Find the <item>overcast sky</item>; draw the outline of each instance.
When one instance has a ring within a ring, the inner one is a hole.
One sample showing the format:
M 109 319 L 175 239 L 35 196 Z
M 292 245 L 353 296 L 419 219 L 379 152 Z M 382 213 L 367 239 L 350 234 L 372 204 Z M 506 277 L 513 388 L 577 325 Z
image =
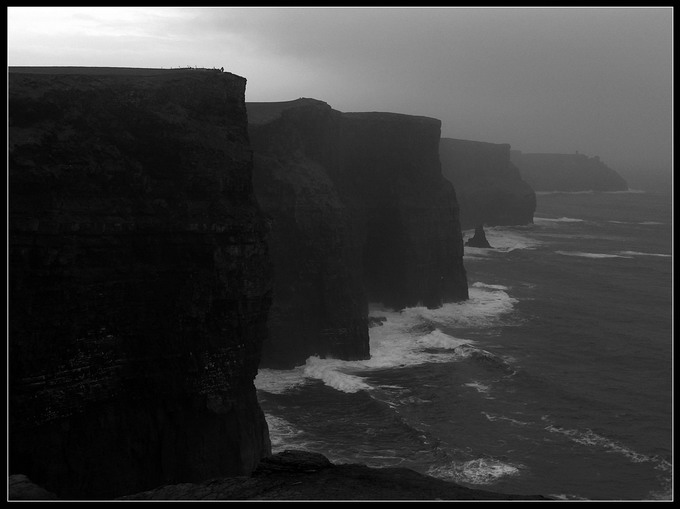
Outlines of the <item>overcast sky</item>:
M 632 171 L 672 172 L 672 66 L 673 8 L 215 8 L 118 8 L 8 7 L 8 62 L 10 66 L 218 67 L 247 78 L 246 101 L 283 101 L 305 96 L 323 100 L 339 111 L 387 111 L 440 118 L 444 137 L 512 144 L 512 148 L 527 152 L 582 153 L 599 158 L 626 176 Z

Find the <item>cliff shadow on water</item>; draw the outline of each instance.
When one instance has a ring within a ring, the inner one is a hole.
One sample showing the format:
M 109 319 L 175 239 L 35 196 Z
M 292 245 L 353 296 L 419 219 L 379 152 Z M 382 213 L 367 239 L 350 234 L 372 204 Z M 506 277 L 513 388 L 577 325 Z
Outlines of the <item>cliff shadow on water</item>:
M 467 299 L 467 281 L 462 259 L 463 245 L 454 186 L 442 177 L 438 151 L 441 122 L 436 119 L 390 113 L 342 113 L 313 98 L 279 103 L 248 103 L 249 131 L 254 153 L 254 183 L 257 199 L 272 224 L 269 240 L 274 271 L 274 288 L 268 338 L 264 343 L 261 367 L 289 368 L 302 364 L 312 355 L 350 360 L 369 359 L 368 330 L 368 302 L 378 302 L 395 309 L 416 306 L 438 307 L 447 302 Z

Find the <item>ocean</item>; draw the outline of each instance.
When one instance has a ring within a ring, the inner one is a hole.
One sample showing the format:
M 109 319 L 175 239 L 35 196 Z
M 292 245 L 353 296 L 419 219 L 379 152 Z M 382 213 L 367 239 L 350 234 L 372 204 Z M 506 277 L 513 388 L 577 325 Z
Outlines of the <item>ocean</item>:
M 313 357 L 293 370 L 261 369 L 256 379 L 259 400 L 269 424 L 273 452 L 296 448 L 322 453 L 333 462 L 405 467 L 468 487 L 515 494 L 543 494 L 567 500 L 667 500 L 673 497 L 672 454 L 672 200 L 670 194 L 633 191 L 605 193 L 538 193 L 534 225 L 485 228 L 492 249 L 464 248 L 470 300 L 433 310 L 418 306 L 398 312 L 373 303 L 369 315 L 386 318 L 382 325 L 370 328 L 371 360 L 351 362 Z

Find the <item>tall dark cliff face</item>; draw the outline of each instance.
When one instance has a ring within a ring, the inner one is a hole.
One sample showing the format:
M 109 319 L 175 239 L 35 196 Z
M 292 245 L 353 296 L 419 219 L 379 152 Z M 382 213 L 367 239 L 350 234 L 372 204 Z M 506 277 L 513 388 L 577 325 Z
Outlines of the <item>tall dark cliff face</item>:
M 536 196 L 531 186 L 521 178 L 519 171 L 510 161 L 510 145 L 445 138 L 440 141 L 440 155 L 443 175 L 453 183 L 459 202 L 462 228 L 467 229 L 486 224 L 490 226 L 503 225 L 519 225 L 532 223 L 536 205 Z
M 524 179 L 537 191 L 564 191 L 568 192 L 585 191 L 624 191 L 628 189 L 628 184 L 617 172 L 600 161 L 599 157 L 589 157 L 583 154 L 523 153 L 519 151 L 512 151 L 511 156 L 513 162 L 519 169 Z
M 263 350 L 263 366 L 282 367 L 303 363 L 310 355 L 330 356 L 349 360 L 368 358 L 367 302 L 380 302 L 397 309 L 418 305 L 439 307 L 443 302 L 461 300 L 468 296 L 457 204 L 452 185 L 442 177 L 437 153 L 440 130 L 439 120 L 386 113 L 340 113 L 321 101 L 303 99 L 286 103 L 248 103 L 251 141 L 256 154 L 254 184 L 259 203 L 272 220 L 271 247 L 276 282 L 269 325 L 270 337 Z
M 256 399 L 254 385 L 271 297 L 271 275 L 266 243 L 266 225 L 254 198 L 245 102 L 245 79 L 231 74 L 200 71 L 101 70 L 60 75 L 58 68 L 37 74 L 9 71 L 9 473 L 22 473 L 62 498 L 110 498 L 172 482 L 197 481 L 220 475 L 247 475 L 270 450 L 267 425 Z

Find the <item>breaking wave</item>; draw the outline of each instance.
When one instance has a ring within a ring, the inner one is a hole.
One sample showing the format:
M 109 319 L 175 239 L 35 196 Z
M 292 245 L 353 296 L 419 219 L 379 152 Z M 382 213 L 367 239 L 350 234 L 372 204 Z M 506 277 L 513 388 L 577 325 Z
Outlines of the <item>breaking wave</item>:
M 501 421 L 506 421 L 514 425 L 519 426 L 526 426 L 532 424 L 528 422 L 521 421 L 501 415 L 497 415 L 491 414 L 487 412 L 481 412 L 490 422 Z
M 449 303 L 437 309 L 417 307 L 396 311 L 374 304 L 370 307 L 369 316 L 383 318 L 382 324 L 369 329 L 371 359 L 350 361 L 314 356 L 308 358 L 305 363 L 290 370 L 260 369 L 254 383 L 258 390 L 278 394 L 295 389 L 313 381 L 321 381 L 327 386 L 342 392 L 350 393 L 373 390 L 363 377 L 373 369 L 398 368 L 431 363 L 453 362 L 468 359 L 496 365 L 504 371 L 512 371 L 504 360 L 476 347 L 476 341 L 460 338 L 444 332 L 441 328 L 478 328 L 491 327 L 503 322 L 504 318 L 513 311 L 516 300 L 507 294 L 508 287 L 477 282 L 469 288 L 469 299 L 458 303 Z
M 658 456 L 650 456 L 639 453 L 611 439 L 605 437 L 596 433 L 590 429 L 583 430 L 563 428 L 551 423 L 548 416 L 543 416 L 542 419 L 549 424 L 544 428 L 547 432 L 563 435 L 574 442 L 587 447 L 600 447 L 614 453 L 622 455 L 634 463 L 651 462 L 656 464 L 655 468 L 664 472 L 672 472 L 672 464 L 668 461 Z
M 634 251 L 621 251 L 619 252 L 621 255 L 640 256 L 646 256 L 667 257 L 672 257 L 672 255 L 670 254 L 656 253 L 649 253 Z
M 287 448 L 290 448 L 290 443 L 295 440 L 297 449 L 305 449 L 303 444 L 297 443 L 303 432 L 284 419 L 280 417 L 268 414 L 265 414 L 265 418 L 268 425 L 270 438 L 271 441 L 272 453 L 277 453 Z
M 631 256 L 627 256 L 614 254 L 594 253 L 583 252 L 575 251 L 554 251 L 558 254 L 569 256 L 591 258 L 632 258 Z
M 644 194 L 647 192 L 643 190 L 630 189 L 626 189 L 628 190 L 614 191 L 604 191 L 604 193 L 609 194 Z
M 477 381 L 473 381 L 468 383 L 463 384 L 464 386 L 473 388 L 474 389 L 478 392 L 482 394 L 489 395 L 491 389 L 489 386 Z
M 488 485 L 496 482 L 503 477 L 519 475 L 524 466 L 509 463 L 505 463 L 495 458 L 479 458 L 463 462 L 455 461 L 450 465 L 446 466 L 433 467 L 427 471 L 428 475 L 442 479 L 461 483 L 479 485 Z
M 596 193 L 592 190 L 585 190 L 583 191 L 536 191 L 535 194 L 538 195 L 542 195 L 563 194 L 575 195 L 584 194 L 592 194 Z
M 644 221 L 640 222 L 636 221 L 626 221 L 610 220 L 609 223 L 620 224 L 641 225 L 662 225 L 666 223 L 655 221 Z
M 539 223 L 539 224 L 543 222 L 551 223 L 556 222 L 584 222 L 584 220 L 583 219 L 571 218 L 568 217 L 554 218 L 534 217 L 534 223 Z

